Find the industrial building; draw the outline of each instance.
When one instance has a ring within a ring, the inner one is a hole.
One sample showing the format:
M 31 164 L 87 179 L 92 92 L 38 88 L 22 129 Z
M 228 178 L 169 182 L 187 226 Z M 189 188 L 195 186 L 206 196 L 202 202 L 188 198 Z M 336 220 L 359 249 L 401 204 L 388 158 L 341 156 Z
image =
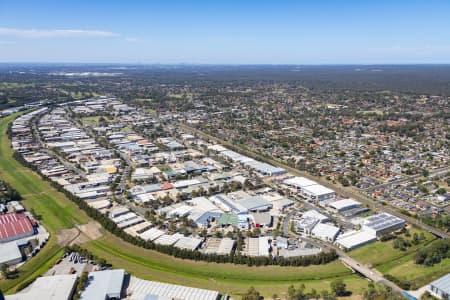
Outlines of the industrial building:
M 173 299 L 196 300 L 215 300 L 219 299 L 219 293 L 215 291 L 197 288 L 193 288 L 184 286 L 177 285 L 144 280 L 131 276 L 127 292 L 128 297 L 125 299 L 134 300 L 160 300 Z
M 381 213 L 365 218 L 362 225 L 362 229 L 368 231 L 372 231 L 376 236 L 399 229 L 405 226 L 406 222 L 402 219 L 388 213 Z
M 274 206 L 273 205 L 261 197 L 257 196 L 250 196 L 252 197 L 245 198 L 241 200 L 236 201 L 236 202 L 244 207 L 247 211 L 252 212 L 257 212 L 266 211 L 272 208 Z
M 335 243 L 337 246 L 343 249 L 347 250 L 351 250 L 362 246 L 377 240 L 377 238 L 373 231 L 367 231 L 361 230 L 359 231 L 351 231 L 340 235 L 337 239 Z
M 125 271 L 122 269 L 115 270 L 111 270 L 91 272 L 89 273 L 87 283 L 85 288 L 81 294 L 81 299 L 84 300 L 112 299 L 121 299 L 122 295 L 122 289 L 125 277 Z
M 427 289 L 432 295 L 440 299 L 448 299 L 450 296 L 450 274 L 448 274 L 430 283 Z
M 10 213 L 6 214 L 0 215 L 0 243 L 3 243 L 27 237 L 32 235 L 36 233 L 36 228 L 37 224 L 27 216 L 22 213 Z
M 21 242 L 20 240 L 18 241 L 12 241 L 4 243 L 0 243 L 0 265 L 4 264 L 9 265 L 14 265 L 19 263 L 24 260 L 23 259 L 23 255 L 20 250 L 19 246 Z
M 77 280 L 77 274 L 73 274 L 69 275 L 59 275 L 39 277 L 26 289 L 26 291 L 11 295 L 6 295 L 4 300 L 30 300 L 34 299 L 51 300 L 67 300 L 72 299 L 76 284 Z M 106 299 L 104 298 L 94 298 L 97 299 Z M 93 297 L 88 299 L 94 299 Z
M 332 202 L 328 204 L 331 209 L 338 213 L 342 213 L 346 211 L 361 207 L 361 203 L 352 199 L 342 199 L 344 200 L 340 200 Z
M 312 236 L 316 237 L 325 241 L 332 242 L 334 241 L 340 230 L 339 227 L 338 227 L 328 224 L 319 223 L 312 229 L 311 234 Z
M 293 178 L 289 178 L 283 181 L 283 183 L 289 186 L 294 187 L 296 188 L 298 192 L 300 192 L 302 188 L 313 185 L 315 185 L 318 183 L 316 182 L 303 177 L 291 177 Z
M 291 187 L 296 188 L 299 193 L 303 196 L 315 202 L 330 201 L 336 198 L 336 192 L 332 190 L 322 185 L 321 185 L 314 181 L 303 177 L 293 177 L 287 179 L 282 182 Z
M 311 234 L 313 229 L 318 223 L 322 223 L 328 221 L 329 219 L 328 217 L 320 213 L 315 210 L 309 210 L 304 213 L 300 219 L 294 223 L 296 231 L 300 232 L 304 232 L 306 234 Z
M 336 196 L 336 192 L 324 186 L 317 184 L 316 185 L 312 185 L 304 187 L 301 191 L 302 195 L 311 200 L 315 202 L 321 202 L 334 200 Z
M 272 176 L 278 176 L 286 173 L 286 170 L 282 168 L 276 167 L 273 166 L 263 162 L 261 162 L 254 160 L 249 160 L 249 161 L 242 163 L 246 166 L 250 168 L 263 175 Z

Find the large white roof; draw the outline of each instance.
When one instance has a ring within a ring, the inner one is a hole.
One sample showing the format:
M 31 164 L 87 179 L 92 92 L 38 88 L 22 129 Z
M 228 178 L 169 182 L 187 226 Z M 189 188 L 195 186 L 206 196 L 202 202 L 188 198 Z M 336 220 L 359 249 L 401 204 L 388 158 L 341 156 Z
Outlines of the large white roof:
M 153 295 L 161 299 L 173 299 L 196 300 L 217 300 L 219 293 L 216 291 L 208 290 L 183 286 L 144 280 L 131 276 L 130 283 L 127 289 L 128 299 L 130 300 L 134 300 L 155 299 L 148 296 Z
M 367 231 L 362 230 L 358 231 L 351 231 L 341 235 L 337 238 L 336 243 L 347 249 L 351 249 L 363 244 L 376 240 L 376 235 L 371 231 Z
M 156 228 L 152 228 L 144 232 L 139 235 L 142 239 L 146 240 L 150 240 L 152 241 L 156 239 L 165 234 L 165 232 Z
M 202 242 L 202 240 L 198 238 L 190 237 L 182 237 L 176 242 L 174 246 L 178 248 L 183 249 L 194 250 L 198 248 L 198 247 Z
M 7 263 L 20 259 L 22 255 L 17 244 L 17 241 L 12 241 L 10 242 L 4 243 L 0 243 L 0 264 Z
M 322 214 L 315 210 L 309 210 L 302 214 L 302 219 L 307 218 L 312 218 L 322 221 L 320 222 L 328 220 L 328 217 L 326 215 Z
M 88 283 L 81 295 L 81 299 L 85 300 L 108 299 L 109 298 L 120 296 L 122 288 L 125 272 L 123 269 L 118 269 L 116 270 L 108 270 L 104 271 L 90 272 L 88 276 Z
M 335 191 L 324 186 L 317 184 L 315 185 L 306 186 L 302 188 L 303 190 L 304 191 L 308 193 L 320 196 L 321 195 L 325 195 L 333 193 L 335 193 Z
M 339 210 L 343 209 L 347 207 L 351 207 L 357 205 L 361 205 L 361 203 L 352 199 L 342 199 L 344 200 L 340 200 L 330 203 L 329 202 L 329 206 L 335 208 L 333 209 Z
M 332 225 L 320 223 L 318 223 L 312 230 L 312 234 L 318 237 L 329 239 L 334 239 L 338 233 L 340 229 L 337 227 Z
M 308 186 L 315 185 L 318 183 L 316 182 L 303 177 L 294 177 L 292 178 L 291 178 L 284 180 L 284 183 L 290 185 L 300 188 L 301 188 Z
M 76 282 L 77 278 L 77 274 L 72 274 L 70 275 L 59 275 L 39 277 L 35 280 L 27 291 L 22 293 L 18 293 L 13 295 L 6 295 L 5 298 L 7 300 L 34 300 L 38 299 L 55 300 L 60 300 L 69 299 L 71 295 L 72 290 Z

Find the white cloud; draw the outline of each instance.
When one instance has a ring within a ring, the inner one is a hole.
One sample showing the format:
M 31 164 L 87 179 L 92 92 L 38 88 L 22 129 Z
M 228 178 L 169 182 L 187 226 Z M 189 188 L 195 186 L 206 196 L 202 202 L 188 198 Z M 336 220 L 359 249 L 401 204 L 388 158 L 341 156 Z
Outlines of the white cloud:
M 76 37 L 115 37 L 120 35 L 109 31 L 91 30 L 69 29 L 26 29 L 8 28 L 0 27 L 0 36 L 12 36 L 24 38 L 39 38 Z

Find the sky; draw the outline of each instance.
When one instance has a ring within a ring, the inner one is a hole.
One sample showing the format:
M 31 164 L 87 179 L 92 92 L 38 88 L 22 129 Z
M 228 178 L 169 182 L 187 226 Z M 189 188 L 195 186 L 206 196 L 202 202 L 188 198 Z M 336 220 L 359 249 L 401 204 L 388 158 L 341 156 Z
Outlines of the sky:
M 181 63 L 204 64 L 405 64 L 450 63 L 450 1 L 417 0 L 329 0 L 292 1 L 280 0 L 267 1 L 261 0 L 157 1 L 73 0 L 45 1 L 0 0 L 0 62 L 60 62 L 83 63 L 149 63 L 176 64 Z

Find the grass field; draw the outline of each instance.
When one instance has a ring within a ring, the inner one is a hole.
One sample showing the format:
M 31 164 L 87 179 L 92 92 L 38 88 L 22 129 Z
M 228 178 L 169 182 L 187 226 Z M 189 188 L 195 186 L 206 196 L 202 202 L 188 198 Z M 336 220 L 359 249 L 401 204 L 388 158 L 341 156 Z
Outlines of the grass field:
M 387 273 L 396 277 L 403 280 L 407 280 L 411 282 L 414 288 L 420 287 L 446 274 L 450 273 L 450 259 L 443 259 L 440 263 L 430 267 L 415 264 L 413 260 L 413 255 L 411 255 L 408 260 L 399 263 L 391 268 Z
M 359 261 L 368 264 L 372 264 L 379 271 L 384 274 L 389 274 L 397 278 L 411 282 L 414 289 L 422 286 L 450 272 L 450 259 L 443 260 L 442 263 L 429 267 L 414 264 L 414 256 L 417 251 L 427 245 L 437 240 L 435 236 L 426 231 L 414 227 L 409 230 L 412 236 L 415 233 L 424 233 L 425 239 L 420 244 L 408 247 L 406 251 L 401 251 L 392 247 L 392 241 L 382 242 L 378 241 L 349 252 L 348 254 Z M 411 241 L 411 237 L 400 236 Z
M 375 267 L 381 266 L 388 263 L 399 259 L 406 256 L 411 253 L 415 252 L 422 247 L 427 244 L 436 239 L 433 235 L 426 231 L 414 227 L 409 230 L 411 236 L 415 233 L 419 234 L 422 233 L 425 235 L 425 240 L 417 245 L 413 245 L 410 247 L 408 247 L 406 251 L 402 251 L 394 248 L 392 246 L 393 241 L 392 240 L 384 242 L 379 241 L 364 246 L 351 251 L 348 254 L 352 257 L 361 262 L 365 264 L 370 264 Z M 410 241 L 412 237 L 406 237 L 403 235 L 398 236 Z

